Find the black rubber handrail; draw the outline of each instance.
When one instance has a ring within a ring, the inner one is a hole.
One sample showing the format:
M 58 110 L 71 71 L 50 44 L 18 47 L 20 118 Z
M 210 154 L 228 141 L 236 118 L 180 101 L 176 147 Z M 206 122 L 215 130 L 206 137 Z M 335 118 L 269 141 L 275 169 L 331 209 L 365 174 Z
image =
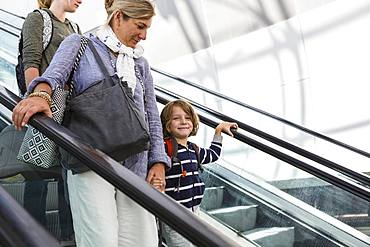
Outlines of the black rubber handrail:
M 229 97 L 223 94 L 214 91 L 192 82 L 176 76 L 158 69 L 151 67 L 151 70 L 170 78 L 183 83 L 199 89 L 203 91 L 223 99 L 234 103 L 264 115 L 288 125 L 301 130 L 314 136 L 322 139 L 347 149 L 364 156 L 370 158 L 370 153 L 365 151 L 342 142 L 335 139 L 327 136 L 316 131 L 314 131 L 305 127 L 295 123 L 262 110 L 235 99 Z M 2 9 L 0 9 L 2 11 L 20 18 L 25 19 L 24 17 L 11 13 Z M 12 33 L 7 30 L 1 28 L 1 29 L 18 37 L 20 35 Z
M 345 175 L 366 186 L 370 187 L 370 176 L 363 173 L 357 172 L 346 167 L 347 166 L 340 165 L 336 163 L 322 157 L 290 143 L 269 134 L 253 127 L 221 113 L 182 96 L 164 88 L 157 85 L 156 84 L 155 89 L 160 92 L 174 98 L 181 98 L 185 99 L 194 106 L 195 106 L 200 110 L 214 116 L 223 121 L 234 122 L 238 124 L 239 128 L 262 138 L 280 146 L 291 151 L 321 164 L 329 168 L 339 172 Z
M 21 31 L 21 29 L 15 26 L 4 21 L 0 20 L 0 23 L 2 23 L 14 29 Z
M 54 141 L 56 144 L 69 152 L 94 171 L 114 186 L 120 190 L 136 202 L 158 217 L 178 232 L 198 246 L 241 246 L 223 234 L 218 230 L 198 219 L 193 213 L 181 206 L 173 200 L 159 192 L 129 170 L 100 151 L 93 148 L 80 139 L 70 131 L 44 115 L 37 114 L 30 119 L 30 124 Z M 11 111 L 20 98 L 2 86 L 0 86 L 0 102 Z
M 273 148 L 255 140 L 242 134 L 237 132 L 238 133 L 234 133 L 234 138 L 235 138 L 255 148 L 273 156 L 299 169 L 307 172 L 314 176 L 319 178 L 342 189 L 363 199 L 368 202 L 370 202 L 370 189 L 354 182 L 352 180 L 337 176 L 329 173 L 288 155 Z M 211 127 L 215 128 L 219 124 L 206 117 L 201 114 L 198 114 L 201 122 Z M 157 101 L 162 104 L 166 104 L 169 100 L 161 96 L 157 95 Z
M 29 215 L 24 208 L 20 206 L 18 202 L 0 185 L 0 246 L 19 247 L 59 247 L 61 246 L 57 240 L 34 219 Z
M 370 153 L 342 142 L 335 139 L 327 136 L 290 121 L 267 112 L 260 109 L 247 104 L 238 100 L 234 99 L 222 94 L 209 89 L 200 85 L 184 79 L 163 71 L 155 68 L 151 67 L 152 70 L 167 77 L 168 77 L 185 84 L 199 89 L 203 91 L 233 103 L 264 115 L 271 118 L 279 121 L 294 128 L 299 129 L 314 136 L 347 149 L 364 156 L 370 159 Z
M 0 11 L 4 12 L 10 15 L 20 18 L 24 20 L 26 18 L 24 17 L 13 13 L 0 8 Z

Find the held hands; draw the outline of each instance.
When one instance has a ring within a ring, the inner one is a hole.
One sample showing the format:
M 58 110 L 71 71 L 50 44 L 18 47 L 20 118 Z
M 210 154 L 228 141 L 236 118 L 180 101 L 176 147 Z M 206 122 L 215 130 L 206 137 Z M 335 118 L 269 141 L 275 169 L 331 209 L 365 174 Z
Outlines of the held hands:
M 161 163 L 157 163 L 153 165 L 149 171 L 147 178 L 147 182 L 149 183 L 155 188 L 161 192 L 164 192 L 165 188 L 165 165 Z
M 13 110 L 12 119 L 13 122 L 17 130 L 21 130 L 28 122 L 31 117 L 35 114 L 39 112 L 45 113 L 48 117 L 52 118 L 52 113 L 49 106 L 48 102 L 44 99 L 40 97 L 31 97 L 22 100 L 17 104 Z
M 233 134 L 231 130 L 236 131 L 238 127 L 237 123 L 229 122 L 222 122 L 216 127 L 215 132 L 216 135 L 221 135 L 221 132 L 225 132 L 226 133 L 232 137 L 233 137 Z

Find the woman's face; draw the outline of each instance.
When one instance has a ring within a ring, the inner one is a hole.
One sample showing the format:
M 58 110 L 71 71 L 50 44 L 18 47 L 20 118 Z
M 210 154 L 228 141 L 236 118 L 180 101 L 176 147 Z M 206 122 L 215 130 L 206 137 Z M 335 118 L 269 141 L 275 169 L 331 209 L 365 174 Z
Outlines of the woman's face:
M 64 8 L 66 12 L 72 13 L 76 11 L 79 6 L 82 2 L 82 0 L 64 0 L 64 6 L 65 6 Z
M 138 43 L 142 40 L 146 40 L 147 31 L 150 27 L 152 22 L 152 18 L 148 19 L 139 19 L 129 18 L 128 20 L 124 20 L 122 12 L 118 12 L 115 17 L 118 17 L 114 19 L 114 20 L 117 25 L 115 25 L 116 28 L 113 27 L 113 31 L 114 31 L 117 37 L 122 43 L 128 47 L 135 48 Z

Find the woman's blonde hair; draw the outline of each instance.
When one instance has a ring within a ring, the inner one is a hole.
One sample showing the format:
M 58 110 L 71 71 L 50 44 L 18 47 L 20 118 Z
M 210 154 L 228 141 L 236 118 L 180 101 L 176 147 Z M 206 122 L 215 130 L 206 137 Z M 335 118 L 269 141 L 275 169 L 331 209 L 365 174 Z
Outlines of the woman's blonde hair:
M 148 19 L 152 18 L 155 14 L 154 7 L 153 3 L 149 0 L 105 0 L 105 8 L 108 15 L 107 19 L 109 23 L 114 13 L 118 12 L 116 11 L 121 11 L 123 14 L 123 18 L 127 20 L 127 19 L 131 18 L 138 19 Z
M 180 99 L 178 100 L 172 101 L 166 104 L 162 111 L 160 116 L 161 118 L 164 139 L 165 138 L 171 137 L 171 133 L 169 131 L 171 120 L 173 108 L 176 106 L 181 108 L 184 112 L 190 116 L 191 121 L 193 125 L 193 129 L 189 136 L 194 136 L 196 135 L 199 128 L 199 118 L 197 114 L 195 113 L 194 109 L 191 105 L 191 104 L 184 100 Z
M 51 5 L 52 0 L 38 0 L 38 4 L 40 9 L 43 8 L 47 8 L 49 9 Z

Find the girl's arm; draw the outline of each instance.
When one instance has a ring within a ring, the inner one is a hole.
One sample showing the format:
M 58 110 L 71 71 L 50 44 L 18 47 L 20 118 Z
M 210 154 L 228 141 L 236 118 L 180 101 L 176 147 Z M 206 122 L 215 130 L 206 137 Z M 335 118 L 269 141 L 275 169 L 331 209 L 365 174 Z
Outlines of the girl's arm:
M 38 12 L 31 12 L 27 17 L 24 22 L 22 29 L 22 39 L 23 45 L 22 54 L 24 70 L 25 75 L 26 85 L 28 85 L 35 77 L 39 76 L 39 71 L 41 64 L 43 49 L 42 35 L 43 31 L 43 27 L 44 25 L 42 15 Z
M 81 44 L 81 36 L 77 34 L 72 34 L 63 40 L 54 56 L 53 57 L 51 62 L 45 72 L 41 76 L 34 79 L 30 84 L 28 88 L 28 92 L 34 91 L 35 86 L 41 82 L 48 83 L 53 91 L 58 86 L 64 88 L 67 81 L 72 70 L 73 64 L 74 62 Z

